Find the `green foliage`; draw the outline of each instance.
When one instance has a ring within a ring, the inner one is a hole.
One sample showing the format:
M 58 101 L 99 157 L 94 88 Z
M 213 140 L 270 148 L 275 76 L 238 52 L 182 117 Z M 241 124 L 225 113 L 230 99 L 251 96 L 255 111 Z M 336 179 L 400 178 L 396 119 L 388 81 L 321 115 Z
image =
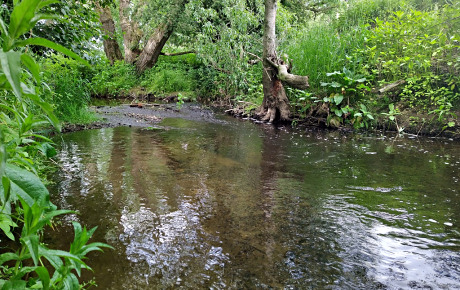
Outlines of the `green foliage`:
M 80 269 L 89 268 L 82 260 L 88 252 L 100 249 L 108 245 L 98 243 L 86 244 L 93 231 L 88 232 L 75 224 L 75 240 L 69 252 L 50 249 L 42 241 L 43 229 L 52 222 L 53 218 L 71 211 L 59 210 L 49 201 L 49 192 L 37 174 L 36 161 L 39 157 L 51 157 L 56 154 L 51 140 L 36 132 L 53 124 L 58 130 L 61 126 L 53 112 L 53 108 L 39 96 L 41 81 L 40 69 L 34 58 L 20 49 L 28 45 L 40 45 L 58 50 L 70 56 L 76 56 L 74 53 L 50 41 L 38 38 L 30 38 L 22 41 L 22 35 L 32 29 L 38 20 L 50 18 L 39 13 L 40 9 L 56 1 L 24 0 L 17 3 L 8 18 L 10 21 L 8 25 L 0 18 L 1 39 L 0 60 L 0 90 L 3 97 L 0 102 L 0 239 L 8 238 L 13 241 L 8 248 L 4 248 L 0 257 L 0 289 L 78 289 L 80 285 L 74 273 L 81 274 Z M 45 268 L 45 260 L 55 269 Z
M 101 97 L 115 97 L 119 95 L 127 95 L 130 89 L 136 86 L 138 79 L 134 66 L 120 61 L 115 62 L 112 67 L 107 61 L 98 63 L 95 67 L 95 71 L 94 76 L 91 80 L 91 84 L 93 88 L 93 93 Z
M 311 96 L 300 102 L 290 96 L 297 112 L 303 116 L 308 110 L 311 114 L 316 110 L 315 103 L 327 105 L 328 124 L 333 126 L 348 123 L 352 124 L 356 127 L 368 127 L 374 123 L 375 110 L 383 111 L 391 103 L 400 102 L 402 107 L 417 108 L 435 116 L 437 120 L 447 126 L 455 124 L 452 110 L 460 106 L 459 72 L 460 64 L 459 49 L 460 13 L 459 4 L 450 1 L 388 0 L 352 0 L 339 2 L 327 1 L 314 9 L 314 18 L 303 21 L 302 26 L 290 30 L 287 41 L 281 43 L 281 50 L 288 54 L 293 63 L 293 74 L 309 75 Z M 400 90 L 383 97 L 376 97 L 372 88 L 377 88 L 401 80 L 405 81 Z M 303 0 L 283 1 L 288 6 Z M 339 105 L 335 102 L 343 98 Z
M 224 0 L 220 1 L 190 1 L 187 11 L 193 15 L 193 19 L 199 24 L 196 35 L 193 41 L 196 48 L 198 58 L 206 68 L 201 69 L 199 73 L 199 83 L 206 82 L 205 87 L 211 94 L 226 97 L 233 97 L 247 93 L 251 85 L 253 69 L 249 61 L 254 60 L 254 55 L 261 55 L 262 50 L 263 20 L 263 1 L 259 0 L 254 1 L 234 0 Z
M 150 93 L 157 95 L 165 95 L 178 92 L 191 92 L 195 91 L 196 85 L 193 72 L 193 66 L 196 61 L 194 55 L 187 56 L 177 56 L 160 58 L 156 66 L 144 72 L 140 85 Z
M 65 47 L 70 47 L 75 51 L 89 59 L 88 50 L 94 45 L 95 38 L 93 37 L 99 33 L 99 25 L 98 16 L 92 0 L 82 0 L 77 2 L 72 0 L 61 0 L 59 1 L 41 1 L 44 3 L 48 3 L 48 5 L 41 4 L 37 7 L 44 6 L 40 8 L 41 18 L 47 21 L 38 21 L 30 30 L 25 33 L 26 38 L 32 36 L 44 38 L 48 39 Z M 5 0 L 0 7 L 0 14 L 5 22 L 9 22 L 9 16 L 15 5 L 14 0 Z M 41 47 L 32 47 L 33 52 L 40 55 L 47 53 L 49 49 Z
M 66 58 L 60 55 L 52 55 L 42 61 L 43 76 L 44 82 L 48 85 L 50 89 L 44 91 L 43 98 L 48 102 L 53 104 L 58 117 L 61 121 L 73 123 L 87 123 L 97 119 L 88 110 L 88 106 L 90 102 L 92 88 L 88 79 L 92 76 L 93 72 L 87 67 L 72 59 Z
M 458 19 L 460 12 L 458 6 L 447 6 L 428 12 L 423 12 L 414 10 L 406 11 L 397 11 L 387 20 L 375 19 L 375 28 L 369 29 L 366 35 L 366 46 L 357 50 L 358 56 L 365 59 L 364 71 L 375 78 L 377 85 L 393 82 L 402 79 L 406 82 L 399 96 L 401 101 L 410 107 L 418 107 L 437 114 L 441 121 L 452 106 L 460 101 L 460 91 L 456 84 L 460 81 L 460 57 L 458 53 L 460 36 L 458 32 L 460 27 Z

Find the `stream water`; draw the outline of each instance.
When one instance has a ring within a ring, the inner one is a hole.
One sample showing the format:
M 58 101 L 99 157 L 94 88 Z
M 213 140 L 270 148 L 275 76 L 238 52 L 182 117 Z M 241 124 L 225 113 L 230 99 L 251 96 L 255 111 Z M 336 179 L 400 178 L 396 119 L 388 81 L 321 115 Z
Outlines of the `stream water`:
M 73 235 L 70 220 L 77 220 L 88 227 L 98 226 L 94 240 L 107 242 L 115 248 L 101 253 L 91 253 L 88 263 L 96 272 L 84 272 L 83 279 L 95 278 L 100 289 L 367 289 L 460 289 L 460 143 L 443 139 L 424 139 L 342 134 L 338 132 L 312 132 L 261 125 L 221 117 L 218 121 L 204 122 L 170 118 L 163 121 L 158 128 L 135 128 L 123 127 L 84 131 L 66 134 L 56 139 L 61 152 L 56 159 L 63 168 L 53 176 L 52 201 L 61 208 L 77 210 L 80 214 L 68 216 L 57 230 L 48 234 L 46 242 L 64 248 L 70 243 Z

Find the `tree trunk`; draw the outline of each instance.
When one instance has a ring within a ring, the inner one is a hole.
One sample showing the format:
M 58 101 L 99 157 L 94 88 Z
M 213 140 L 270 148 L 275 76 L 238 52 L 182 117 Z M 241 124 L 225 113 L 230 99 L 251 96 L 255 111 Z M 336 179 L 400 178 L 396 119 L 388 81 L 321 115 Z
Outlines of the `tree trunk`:
M 276 120 L 289 120 L 290 111 L 289 108 L 289 103 L 283 85 L 277 75 L 277 70 L 270 64 L 269 59 L 277 59 L 276 54 L 276 39 L 275 28 L 277 4 L 277 0 L 265 0 L 265 13 L 264 36 L 263 43 L 264 47 L 263 54 L 263 87 L 264 97 L 262 106 L 259 110 L 258 115 L 263 119 L 261 120 L 272 122 Z
M 160 54 L 164 46 L 172 33 L 172 28 L 167 24 L 157 28 L 154 33 L 149 39 L 143 49 L 136 63 L 136 66 L 138 73 L 142 73 L 147 69 L 153 67 L 157 61 Z
M 111 12 L 109 6 L 103 7 L 96 2 L 96 6 L 99 13 L 100 22 L 102 23 L 103 41 L 104 51 L 112 66 L 115 60 L 123 60 L 123 56 L 121 52 L 120 48 L 116 39 L 116 35 L 115 26 Z
M 304 89 L 308 87 L 308 77 L 293 75 L 287 72 L 287 66 L 283 62 L 279 60 L 276 54 L 276 34 L 275 32 L 276 22 L 277 0 L 265 0 L 265 14 L 264 35 L 263 46 L 264 44 L 263 57 L 263 87 L 264 97 L 262 105 L 258 110 L 257 114 L 262 120 L 270 122 L 279 121 L 286 121 L 290 119 L 289 101 L 286 95 L 284 87 L 282 82 L 297 88 Z
M 123 34 L 124 52 L 124 56 L 125 62 L 131 64 L 135 62 L 140 53 L 139 44 L 143 34 L 139 28 L 137 22 L 130 18 L 130 0 L 120 0 L 119 3 L 120 19 L 120 23 Z

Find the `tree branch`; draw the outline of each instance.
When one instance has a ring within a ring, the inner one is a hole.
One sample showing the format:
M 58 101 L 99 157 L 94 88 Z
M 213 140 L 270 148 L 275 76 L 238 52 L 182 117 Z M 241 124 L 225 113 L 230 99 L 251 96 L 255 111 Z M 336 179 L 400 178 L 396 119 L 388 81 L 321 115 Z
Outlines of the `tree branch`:
M 166 56 L 176 56 L 188 54 L 197 53 L 193 50 L 189 51 L 188 51 L 173 53 L 162 52 L 159 54 Z
M 266 58 L 266 61 L 272 66 L 277 69 L 279 79 L 290 87 L 303 90 L 307 89 L 309 86 L 308 80 L 308 76 L 303 76 L 291 74 L 288 71 L 288 65 L 282 64 L 277 65 L 277 64 L 268 58 Z

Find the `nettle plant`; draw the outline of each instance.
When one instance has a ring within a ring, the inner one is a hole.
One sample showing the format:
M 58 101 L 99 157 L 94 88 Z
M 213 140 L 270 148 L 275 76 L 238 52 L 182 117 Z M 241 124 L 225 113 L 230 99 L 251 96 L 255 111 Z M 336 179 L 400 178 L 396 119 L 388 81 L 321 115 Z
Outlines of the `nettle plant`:
M 40 14 L 40 10 L 57 1 L 25 0 L 15 0 L 13 10 L 10 15 L 8 25 L 0 17 L 0 180 L 0 240 L 3 245 L 0 249 L 0 289 L 77 289 L 81 288 L 78 278 L 82 269 L 90 269 L 83 260 L 88 253 L 109 246 L 102 243 L 87 243 L 96 228 L 89 230 L 74 222 L 75 237 L 68 251 L 50 249 L 42 241 L 44 229 L 51 224 L 54 217 L 73 212 L 68 210 L 59 210 L 50 201 L 50 194 L 37 173 L 36 163 L 37 158 L 50 157 L 56 154 L 50 139 L 36 132 L 40 129 L 52 126 L 59 130 L 60 126 L 51 106 L 39 97 L 41 80 L 40 68 L 33 57 L 27 52 L 30 45 L 37 45 L 53 49 L 83 62 L 81 58 L 71 51 L 46 39 L 30 37 L 26 39 L 25 34 L 31 30 L 38 21 L 56 17 L 51 15 Z
M 363 75 L 357 74 L 344 67 L 342 71 L 343 72 L 337 71 L 325 74 L 333 80 L 330 82 L 321 82 L 321 86 L 327 88 L 328 91 L 331 92 L 329 96 L 314 102 L 322 102 L 328 105 L 329 113 L 327 120 L 328 125 L 335 127 L 338 127 L 345 122 L 352 124 L 357 129 L 371 126 L 374 122 L 374 118 L 365 105 L 360 102 L 364 99 L 365 94 L 371 90 L 366 84 L 367 80 Z

